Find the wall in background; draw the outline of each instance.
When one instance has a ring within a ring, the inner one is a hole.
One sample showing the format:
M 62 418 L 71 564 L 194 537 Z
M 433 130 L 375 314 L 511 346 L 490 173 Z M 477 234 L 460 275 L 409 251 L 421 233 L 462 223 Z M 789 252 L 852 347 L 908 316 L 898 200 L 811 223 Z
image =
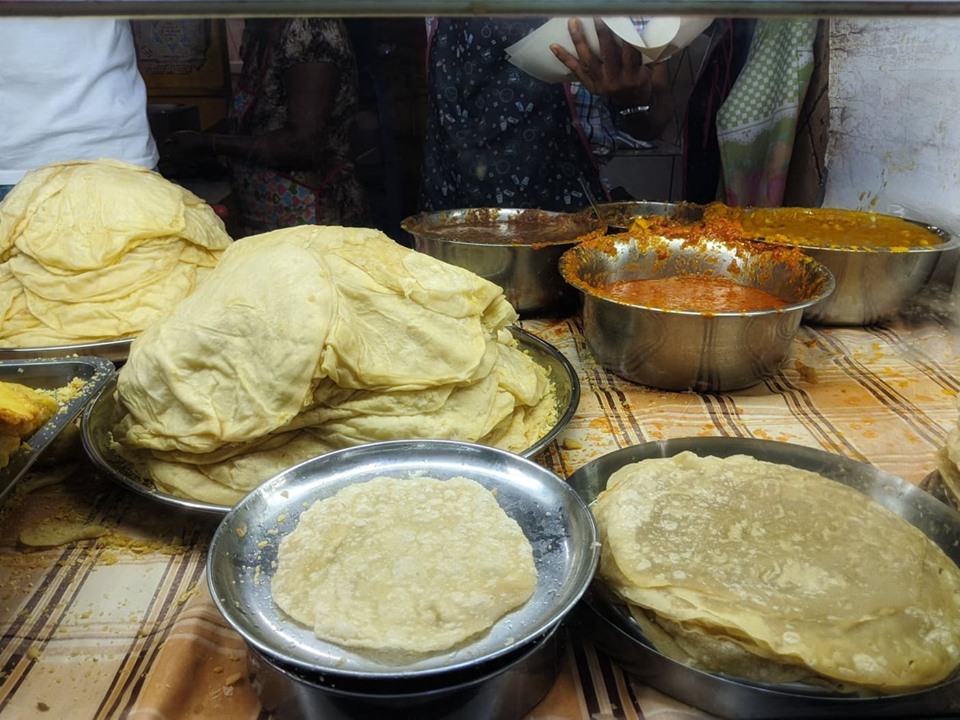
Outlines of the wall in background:
M 825 159 L 827 172 L 824 205 L 875 210 L 915 217 L 960 233 L 960 28 L 960 19 L 891 19 L 832 19 L 830 42 L 830 130 Z M 960 276 L 956 253 L 947 253 L 937 267 L 933 280 L 953 283 L 952 311 L 960 322 Z
M 824 204 L 882 211 L 898 205 L 913 209 L 936 223 L 960 230 L 960 31 L 959 20 L 832 19 L 830 43 L 830 131 L 826 154 L 827 176 Z

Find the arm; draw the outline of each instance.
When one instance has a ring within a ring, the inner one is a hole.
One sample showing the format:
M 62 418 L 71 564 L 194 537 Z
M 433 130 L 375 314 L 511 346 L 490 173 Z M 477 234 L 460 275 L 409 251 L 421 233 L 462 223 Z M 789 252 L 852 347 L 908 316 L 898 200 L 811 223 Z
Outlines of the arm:
M 643 64 L 643 55 L 628 43 L 619 43 L 610 29 L 603 22 L 595 20 L 600 47 L 600 57 L 595 55 L 588 45 L 580 20 L 571 17 L 568 28 L 578 55 L 573 55 L 559 45 L 552 45 L 551 49 L 557 58 L 572 71 L 586 90 L 593 94 L 607 97 L 614 115 L 622 129 L 638 139 L 653 139 L 660 135 L 673 117 L 674 105 L 668 69 L 666 63 Z M 649 106 L 649 110 L 620 116 L 618 111 L 639 106 Z
M 287 96 L 287 121 L 283 128 L 256 136 L 203 133 L 188 131 L 174 134 L 167 143 L 174 149 L 182 153 L 201 152 L 237 157 L 278 169 L 292 170 L 313 168 L 319 165 L 319 146 L 339 80 L 339 72 L 333 63 L 298 63 L 285 72 L 284 80 Z

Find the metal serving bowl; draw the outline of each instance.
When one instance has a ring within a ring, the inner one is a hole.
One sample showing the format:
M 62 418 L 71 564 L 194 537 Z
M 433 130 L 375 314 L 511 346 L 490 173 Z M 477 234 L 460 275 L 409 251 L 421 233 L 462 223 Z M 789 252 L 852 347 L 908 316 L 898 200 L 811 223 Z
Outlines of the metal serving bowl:
M 836 244 L 827 246 L 797 243 L 789 246 L 797 247 L 829 269 L 835 277 L 836 288 L 832 295 L 823 302 L 808 308 L 802 316 L 805 323 L 834 326 L 859 326 L 880 323 L 896 315 L 930 278 L 943 253 L 960 248 L 960 239 L 942 229 L 917 220 L 902 218 L 908 222 L 925 228 L 941 238 L 941 242 L 935 245 L 903 247 L 873 247 Z M 762 241 L 772 243 L 782 242 L 773 238 L 756 238 Z M 811 216 L 816 219 L 817 209 L 809 209 Z
M 562 276 L 583 294 L 583 326 L 588 345 L 600 364 L 628 380 L 661 389 L 712 392 L 730 391 L 750 387 L 776 372 L 785 360 L 805 309 L 827 298 L 835 285 L 829 270 L 796 249 L 765 247 L 761 244 L 704 238 L 697 241 L 656 237 L 640 239 L 622 233 L 582 243 L 564 253 L 560 265 Z M 765 290 L 790 303 L 779 309 L 712 313 L 663 309 L 630 304 L 604 296 L 597 288 L 613 281 L 660 278 L 683 274 L 702 274 L 727 278 Z
M 601 233 L 606 229 L 592 211 L 572 214 L 530 209 L 475 208 L 446 210 L 407 217 L 400 226 L 414 236 L 414 249 L 449 263 L 469 270 L 501 287 L 507 299 L 522 317 L 560 315 L 576 310 L 577 294 L 562 280 L 557 267 L 560 256 L 580 238 L 593 232 Z
M 325 707 L 334 702 L 346 702 L 352 717 L 358 716 L 358 700 L 369 717 L 384 717 L 373 708 L 396 702 L 395 710 L 406 704 L 407 713 L 391 717 L 423 717 L 410 709 L 414 703 L 464 701 L 471 693 L 509 693 L 529 704 L 534 696 L 518 694 L 517 683 L 528 673 L 538 700 L 556 649 L 551 647 L 555 631 L 588 588 L 599 560 L 596 525 L 585 501 L 554 473 L 517 455 L 476 444 L 423 439 L 368 444 L 323 455 L 278 474 L 244 497 L 223 519 L 210 542 L 207 573 L 213 600 L 227 621 L 246 641 L 262 681 L 263 703 L 275 703 L 295 713 L 296 707 Z M 304 509 L 346 487 L 382 476 L 399 478 L 426 475 L 443 481 L 453 477 L 468 477 L 493 492 L 500 506 L 522 528 L 532 547 L 538 582 L 530 600 L 501 618 L 486 632 L 458 647 L 427 655 L 384 657 L 317 639 L 312 630 L 290 619 L 275 604 L 270 590 L 280 540 L 295 527 Z M 293 710 L 276 693 L 297 686 L 300 699 L 291 699 Z
M 829 718 L 956 718 L 960 712 L 960 679 L 956 674 L 934 687 L 895 695 L 863 697 L 798 683 L 780 684 L 755 682 L 727 675 L 708 673 L 688 666 L 658 652 L 623 605 L 596 581 L 580 606 L 585 630 L 600 648 L 628 672 L 659 691 L 718 716 L 743 720 L 817 720 Z M 817 449 L 775 441 L 725 437 L 688 437 L 640 444 L 609 453 L 576 470 L 567 480 L 586 502 L 592 503 L 604 489 L 611 474 L 625 465 L 651 458 L 671 457 L 683 451 L 720 457 L 742 454 L 763 460 L 813 471 L 865 494 L 922 531 L 955 562 L 960 562 L 960 514 L 916 486 L 873 466 Z
M 693 203 L 677 203 L 646 201 L 625 201 L 604 203 L 598 205 L 600 217 L 607 225 L 609 230 L 618 231 L 627 231 L 637 218 L 653 217 L 664 218 L 681 222 L 694 222 L 703 219 L 703 206 Z

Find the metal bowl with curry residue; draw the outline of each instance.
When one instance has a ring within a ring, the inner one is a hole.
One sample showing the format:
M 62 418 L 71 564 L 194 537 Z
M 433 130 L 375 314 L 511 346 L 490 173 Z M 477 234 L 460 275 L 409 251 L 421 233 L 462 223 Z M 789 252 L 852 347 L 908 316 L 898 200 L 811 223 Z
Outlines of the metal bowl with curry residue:
M 733 217 L 742 225 L 744 236 L 767 243 L 798 248 L 827 267 L 834 275 L 836 288 L 830 298 L 805 310 L 803 319 L 806 323 L 834 326 L 861 326 L 881 323 L 894 317 L 927 283 L 944 253 L 958 251 L 960 239 L 943 229 L 918 220 L 880 213 L 836 208 L 730 208 L 718 204 L 706 207 L 706 215 Z
M 617 234 L 585 241 L 563 254 L 560 264 L 561 275 L 583 295 L 583 326 L 588 346 L 601 365 L 628 380 L 656 388 L 677 391 L 722 392 L 749 388 L 774 374 L 787 358 L 804 311 L 830 295 L 835 284 L 830 271 L 798 250 L 703 234 L 692 226 L 689 233 L 678 232 L 676 236 Z M 780 307 L 760 309 L 745 307 L 735 311 L 689 310 L 649 306 L 613 298 L 608 291 L 611 282 L 667 278 L 676 276 L 726 278 L 737 284 L 766 291 L 786 303 Z
M 469 270 L 501 287 L 507 299 L 522 317 L 551 316 L 563 315 L 576 310 L 577 294 L 560 276 L 557 266 L 560 256 L 583 237 L 606 232 L 606 227 L 593 212 L 565 213 L 531 209 L 469 208 L 424 213 L 406 218 L 401 224 L 402 228 L 413 235 L 415 249 L 449 263 Z

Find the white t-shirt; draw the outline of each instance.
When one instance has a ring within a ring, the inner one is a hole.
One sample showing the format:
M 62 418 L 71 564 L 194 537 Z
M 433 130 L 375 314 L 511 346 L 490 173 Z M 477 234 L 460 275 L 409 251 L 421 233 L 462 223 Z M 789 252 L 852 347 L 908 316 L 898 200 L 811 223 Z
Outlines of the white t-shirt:
M 128 21 L 108 19 L 46 19 L 0 18 L 0 185 L 14 185 L 28 171 L 52 162 L 112 158 L 153 169 L 159 157 L 148 123 L 145 85 L 137 67 L 132 30 Z

